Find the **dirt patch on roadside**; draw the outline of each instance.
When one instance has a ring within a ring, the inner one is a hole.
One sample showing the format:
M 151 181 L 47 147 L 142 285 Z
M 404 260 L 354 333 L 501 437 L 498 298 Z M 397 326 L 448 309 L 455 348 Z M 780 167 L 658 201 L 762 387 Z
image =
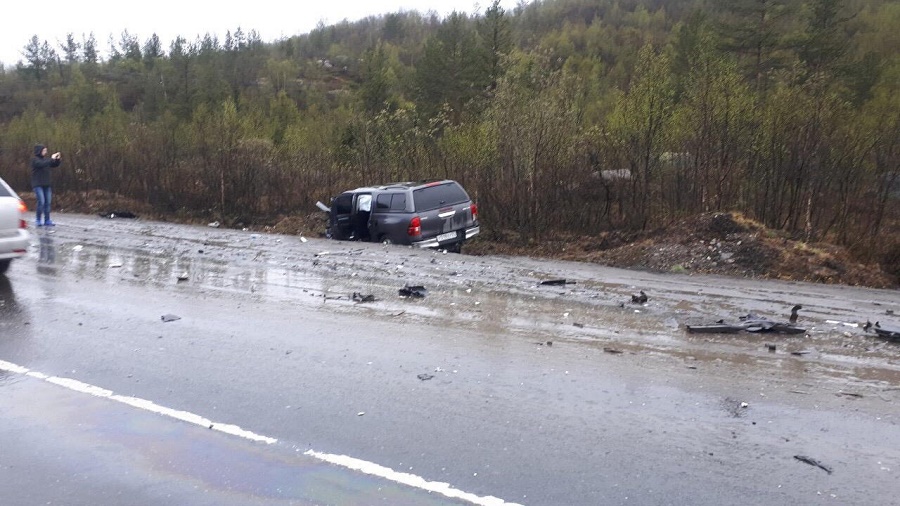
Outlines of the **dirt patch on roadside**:
M 616 267 L 672 272 L 714 274 L 752 278 L 789 280 L 886 288 L 898 286 L 898 280 L 887 273 L 877 264 L 869 265 L 858 262 L 846 248 L 826 243 L 807 243 L 795 240 L 735 213 L 707 213 L 682 220 L 667 228 L 645 233 L 626 234 L 619 232 L 606 233 L 590 238 L 575 236 L 556 237 L 533 244 L 523 243 L 511 234 L 477 239 L 466 247 L 469 254 L 510 254 L 593 262 Z

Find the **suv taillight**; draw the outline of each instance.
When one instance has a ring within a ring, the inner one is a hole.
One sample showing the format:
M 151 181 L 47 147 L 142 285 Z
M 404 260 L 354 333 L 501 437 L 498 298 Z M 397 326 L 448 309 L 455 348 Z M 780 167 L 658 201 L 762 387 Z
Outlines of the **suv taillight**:
M 421 221 L 419 217 L 415 215 L 410 221 L 407 232 L 409 236 L 413 237 L 417 237 L 421 235 Z
M 478 212 L 477 205 L 473 203 L 470 207 L 473 221 L 477 221 Z
M 27 212 L 27 207 L 24 202 L 20 200 L 19 204 L 20 220 L 19 229 L 27 229 L 27 223 L 24 217 Z

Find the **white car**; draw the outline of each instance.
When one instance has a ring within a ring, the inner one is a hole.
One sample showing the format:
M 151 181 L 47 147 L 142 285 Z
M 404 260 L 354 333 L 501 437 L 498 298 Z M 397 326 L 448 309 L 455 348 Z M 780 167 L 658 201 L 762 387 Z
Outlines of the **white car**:
M 26 217 L 27 209 L 24 203 L 15 192 L 6 182 L 0 179 L 0 274 L 5 273 L 8 269 L 13 259 L 22 257 L 26 255 L 30 242 L 30 234 L 27 228 L 27 221 Z

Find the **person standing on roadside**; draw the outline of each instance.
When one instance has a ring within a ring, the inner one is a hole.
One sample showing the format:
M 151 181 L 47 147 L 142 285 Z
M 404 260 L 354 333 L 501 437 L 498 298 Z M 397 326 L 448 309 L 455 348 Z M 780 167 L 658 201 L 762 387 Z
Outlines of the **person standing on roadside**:
M 39 227 L 44 226 L 50 227 L 55 226 L 50 217 L 50 211 L 52 195 L 51 174 L 51 168 L 60 166 L 61 160 L 61 152 L 55 152 L 47 159 L 48 149 L 42 145 L 36 145 L 34 148 L 34 156 L 31 161 L 32 176 L 31 180 L 33 189 L 36 197 L 36 217 L 35 226 Z

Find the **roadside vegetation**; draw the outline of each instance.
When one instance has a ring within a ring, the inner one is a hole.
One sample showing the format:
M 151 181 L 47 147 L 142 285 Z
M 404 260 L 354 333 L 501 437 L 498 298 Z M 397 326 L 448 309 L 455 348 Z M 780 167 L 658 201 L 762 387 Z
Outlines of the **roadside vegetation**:
M 97 207 L 91 196 L 104 195 L 172 220 L 217 220 L 226 225 L 261 227 L 308 220 L 317 201 L 361 184 L 446 177 L 459 180 L 478 202 L 485 240 L 522 251 L 564 240 L 602 245 L 601 237 L 627 237 L 637 241 L 710 212 L 733 212 L 794 243 L 839 245 L 855 262 L 877 266 L 896 286 L 900 273 L 900 103 L 900 3 L 884 0 L 688 0 L 550 0 L 525 3 L 509 12 L 494 3 L 478 14 L 455 13 L 445 18 L 409 11 L 319 27 L 307 34 L 267 43 L 239 27 L 220 40 L 211 35 L 192 41 L 180 37 L 165 49 L 158 38 L 123 32 L 102 57 L 94 34 L 72 34 L 62 43 L 42 41 L 39 34 L 23 44 L 23 62 L 0 71 L 0 175 L 23 194 L 29 190 L 28 158 L 36 142 L 64 152 L 64 166 L 55 173 L 55 193 L 76 210 Z

